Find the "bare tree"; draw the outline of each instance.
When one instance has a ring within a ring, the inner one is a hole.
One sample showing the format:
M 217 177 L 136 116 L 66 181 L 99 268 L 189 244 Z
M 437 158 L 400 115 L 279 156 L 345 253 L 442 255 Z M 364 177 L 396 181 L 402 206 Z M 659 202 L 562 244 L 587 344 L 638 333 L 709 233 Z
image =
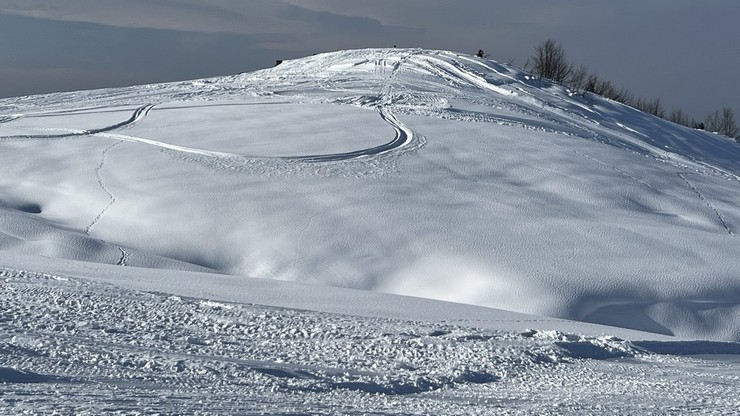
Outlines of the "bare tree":
M 721 113 L 719 120 L 718 133 L 726 136 L 732 138 L 737 138 L 739 131 L 734 119 L 734 114 L 732 108 L 728 107 L 724 107 Z
M 674 107 L 669 113 L 667 119 L 672 122 L 685 126 L 690 127 L 696 123 L 679 107 Z
M 596 93 L 597 86 L 599 85 L 600 81 L 599 77 L 595 74 L 590 74 L 587 78 L 587 79 L 584 86 L 584 90 L 588 92 Z
M 624 88 L 618 88 L 614 87 L 611 83 L 607 81 L 608 89 L 605 93 L 604 96 L 613 100 L 629 105 L 631 105 L 633 98 L 632 93 L 628 90 Z
M 531 68 L 534 75 L 540 78 L 548 78 L 557 82 L 564 82 L 573 70 L 571 64 L 567 61 L 565 52 L 560 44 L 549 38 L 535 47 L 535 54 L 531 59 Z
M 589 74 L 587 66 L 581 65 L 577 67 L 572 63 L 568 62 L 565 51 L 561 45 L 551 39 L 542 42 L 535 47 L 535 54 L 525 62 L 524 68 L 539 78 L 547 78 L 566 85 L 572 93 L 579 94 L 590 92 L 634 107 L 639 110 L 684 126 L 715 132 L 729 137 L 736 138 L 740 143 L 740 130 L 735 122 L 733 112 L 730 107 L 726 107 L 721 111 L 716 111 L 708 115 L 703 123 L 690 118 L 680 107 L 674 107 L 667 116 L 660 98 L 652 100 L 641 98 L 635 99 L 629 90 L 615 87 L 610 81 L 601 79 L 595 74 Z
M 708 114 L 706 117 L 704 122 L 705 126 L 705 130 L 709 132 L 719 132 L 720 120 L 720 111 L 715 111 Z
M 571 92 L 578 94 L 584 92 L 587 83 L 588 77 L 588 67 L 582 64 L 576 68 L 573 68 L 567 80 L 567 85 Z
M 724 107 L 721 112 L 719 111 L 715 111 L 707 115 L 704 123 L 706 131 L 713 132 L 732 138 L 739 138 L 740 130 L 735 123 L 733 110 L 729 107 Z
M 601 79 L 596 74 L 590 74 L 585 83 L 584 90 L 628 105 L 632 104 L 633 97 L 631 92 L 624 88 L 616 88 L 610 81 Z
M 660 98 L 657 98 L 653 100 L 649 100 L 640 98 L 634 102 L 634 107 L 639 110 L 644 112 L 661 118 L 665 118 L 665 112 L 662 105 Z
M 665 118 L 665 110 L 664 110 L 662 102 L 660 98 L 657 98 L 652 101 L 650 108 L 650 113 L 656 116 L 661 118 Z

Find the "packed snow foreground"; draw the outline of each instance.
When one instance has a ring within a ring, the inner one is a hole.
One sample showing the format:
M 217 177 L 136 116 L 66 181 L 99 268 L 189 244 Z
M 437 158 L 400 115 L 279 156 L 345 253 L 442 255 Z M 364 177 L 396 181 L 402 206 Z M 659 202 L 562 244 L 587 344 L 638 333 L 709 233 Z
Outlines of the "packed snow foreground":
M 468 414 L 541 413 L 735 411 L 740 405 L 740 204 L 740 144 L 710 133 L 688 129 L 593 95 L 582 96 L 494 61 L 448 52 L 402 49 L 374 49 L 321 54 L 251 73 L 202 80 L 0 100 L 0 413 L 62 412 L 287 413 Z

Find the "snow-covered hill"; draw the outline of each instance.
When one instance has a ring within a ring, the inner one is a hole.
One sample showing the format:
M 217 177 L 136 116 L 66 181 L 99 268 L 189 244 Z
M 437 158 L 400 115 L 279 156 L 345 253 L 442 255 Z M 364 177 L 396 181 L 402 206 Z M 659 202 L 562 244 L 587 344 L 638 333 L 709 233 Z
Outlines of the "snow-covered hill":
M 732 140 L 676 125 L 599 97 L 572 95 L 562 86 L 534 79 L 513 67 L 461 54 L 413 49 L 371 49 L 320 54 L 252 73 L 193 81 L 0 100 L 0 263 L 5 277 L 1 377 L 23 393 L 29 389 L 22 381 L 99 380 L 107 386 L 126 376 L 124 357 L 169 353 L 133 364 L 132 377 L 153 377 L 132 390 L 161 388 L 164 377 L 192 387 L 217 379 L 226 392 L 239 382 L 263 388 L 254 399 L 271 409 L 270 391 L 289 391 L 329 397 L 349 390 L 359 393 L 357 409 L 381 405 L 365 394 L 397 395 L 452 388 L 456 391 L 431 397 L 457 414 L 464 384 L 476 398 L 496 381 L 507 380 L 506 394 L 541 387 L 545 374 L 568 381 L 586 367 L 554 370 L 555 363 L 580 358 L 634 357 L 648 352 L 735 353 L 736 343 L 627 344 L 608 335 L 631 339 L 740 341 L 740 248 L 736 234 L 740 224 L 740 146 Z M 615 373 L 640 379 L 628 364 L 618 369 L 601 362 L 589 397 L 609 390 Z M 283 340 L 314 337 L 295 333 L 325 319 L 312 346 L 285 341 L 283 357 L 267 347 L 277 332 Z M 444 353 L 429 355 L 424 363 L 385 355 L 415 353 L 406 346 L 416 336 Z M 372 325 L 406 347 L 387 346 L 381 333 L 359 337 L 375 346 L 362 352 L 344 344 Z M 256 315 L 264 317 L 250 341 L 232 333 Z M 721 386 L 736 390 L 738 373 L 717 371 Z M 683 379 L 702 397 L 691 378 L 691 365 L 677 358 Z M 106 344 L 112 352 L 110 373 L 98 369 Z M 390 296 L 384 293 L 444 300 L 494 309 Z M 421 398 L 404 411 L 421 413 L 428 403 Z M 229 401 L 215 390 L 196 398 Z M 304 356 L 304 347 L 335 357 Z M 486 355 L 493 344 L 502 362 Z M 174 376 L 186 367 L 193 371 L 184 379 Z M 586 325 L 553 317 L 613 326 Z M 281 324 L 263 316 L 284 316 Z M 665 360 L 650 361 L 665 371 Z M 488 331 L 479 338 L 470 328 Z M 233 329 L 214 329 L 207 321 Z M 721 400 L 716 407 L 738 405 Z

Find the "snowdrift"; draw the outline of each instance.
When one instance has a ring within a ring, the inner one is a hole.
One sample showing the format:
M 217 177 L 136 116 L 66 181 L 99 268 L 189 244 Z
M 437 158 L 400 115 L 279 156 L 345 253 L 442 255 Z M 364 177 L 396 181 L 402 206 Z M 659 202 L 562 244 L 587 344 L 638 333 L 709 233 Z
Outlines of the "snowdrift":
M 679 126 L 593 95 L 576 96 L 561 86 L 531 78 L 516 68 L 462 54 L 414 49 L 371 49 L 318 54 L 257 72 L 201 80 L 0 100 L 0 266 L 19 255 L 76 260 L 99 264 L 192 271 L 250 277 L 287 280 L 446 300 L 692 338 L 740 341 L 740 246 L 736 237 L 740 223 L 740 145 L 727 138 Z

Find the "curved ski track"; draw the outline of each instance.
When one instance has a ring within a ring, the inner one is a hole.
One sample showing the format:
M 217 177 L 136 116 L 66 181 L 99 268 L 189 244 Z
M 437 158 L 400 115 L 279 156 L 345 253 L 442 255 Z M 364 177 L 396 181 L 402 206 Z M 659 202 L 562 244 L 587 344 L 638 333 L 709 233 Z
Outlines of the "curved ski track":
M 404 146 L 410 143 L 414 136 L 412 130 L 407 127 L 397 119 L 395 115 L 389 111 L 384 107 L 379 107 L 378 111 L 382 119 L 393 127 L 396 133 L 394 139 L 387 143 L 379 146 L 355 151 L 341 153 L 307 156 L 283 157 L 282 160 L 293 160 L 305 162 L 326 162 L 339 161 L 374 155 L 382 154 Z
M 117 141 L 102 151 L 100 163 L 95 170 L 95 173 L 100 187 L 109 198 L 109 203 L 105 206 L 85 229 L 85 234 L 90 235 L 94 227 L 101 221 L 105 214 L 117 201 L 116 197 L 106 185 L 102 177 L 102 169 L 104 168 L 108 152 L 121 143 L 121 141 Z M 117 247 L 121 255 L 121 256 L 115 265 L 126 266 L 130 255 L 123 247 L 119 246 Z M 102 238 L 101 241 L 105 242 Z
M 186 146 L 182 146 L 145 138 L 107 132 L 123 127 L 129 126 L 147 116 L 153 105 L 143 106 L 137 109 L 131 119 L 125 122 L 99 130 L 90 130 L 85 134 L 93 134 L 103 137 L 112 139 L 146 144 L 177 152 L 186 153 L 220 159 L 227 158 L 230 162 L 235 159 L 254 160 L 268 160 L 289 161 L 308 163 L 320 163 L 344 161 L 384 154 L 406 146 L 412 143 L 415 138 L 413 131 L 398 120 L 395 114 L 388 109 L 388 105 L 392 103 L 392 87 L 387 83 L 381 90 L 376 108 L 382 120 L 390 125 L 395 131 L 395 136 L 391 141 L 378 146 L 346 152 L 324 154 L 293 156 L 282 156 L 276 157 L 247 155 L 214 151 Z M 389 78 L 393 79 L 404 60 L 393 65 Z M 382 63 L 375 63 L 385 72 L 386 64 L 384 59 Z
M 378 146 L 346 152 L 323 154 L 292 156 L 260 156 L 221 152 L 173 144 L 145 138 L 114 133 L 113 131 L 128 128 L 145 118 L 153 108 L 155 104 L 147 104 L 136 108 L 130 118 L 117 124 L 95 129 L 90 129 L 58 134 L 18 135 L 0 137 L 0 140 L 7 139 L 55 139 L 94 135 L 121 141 L 135 142 L 154 146 L 177 152 L 192 154 L 220 159 L 226 158 L 232 161 L 237 159 L 293 161 L 307 163 L 318 163 L 344 161 L 387 153 L 410 144 L 414 139 L 413 131 L 400 122 L 396 116 L 385 107 L 390 101 L 386 86 L 381 93 L 380 102 L 376 107 L 382 120 L 390 125 L 395 131 L 395 136 L 391 141 Z M 21 114 L 0 118 L 0 123 L 12 121 L 21 117 Z M 400 65 L 400 62 L 392 67 L 391 78 Z M 97 171 L 99 181 L 100 166 Z
M 99 132 L 94 135 L 116 140 L 141 143 L 179 152 L 218 158 L 227 158 L 231 160 L 235 158 L 248 159 L 267 159 L 287 161 L 294 161 L 312 163 L 343 161 L 369 156 L 383 154 L 407 145 L 414 139 L 413 131 L 399 121 L 395 115 L 383 107 L 379 107 L 378 111 L 381 119 L 392 126 L 396 133 L 394 137 L 390 142 L 374 147 L 347 152 L 328 154 L 297 156 L 281 156 L 277 157 L 244 155 L 233 153 L 221 152 L 173 144 L 145 138 L 113 133 Z
M 226 160 L 225 167 L 236 161 L 240 161 L 247 165 L 253 162 L 268 161 L 296 162 L 309 164 L 346 161 L 386 154 L 409 145 L 416 139 L 412 130 L 404 125 L 388 107 L 392 102 L 392 87 L 390 83 L 403 63 L 413 56 L 413 53 L 392 65 L 388 73 L 386 59 L 380 59 L 376 64 L 376 71 L 384 74 L 389 73 L 388 77 L 381 90 L 377 101 L 374 106 L 377 110 L 382 120 L 394 128 L 395 134 L 392 140 L 381 145 L 347 152 L 292 156 L 260 156 L 244 154 L 229 153 L 172 144 L 156 140 L 116 133 L 115 131 L 130 127 L 145 118 L 153 108 L 155 104 L 147 104 L 136 108 L 130 118 L 117 124 L 95 129 L 82 130 L 56 134 L 18 135 L 0 137 L 0 140 L 15 139 L 57 139 L 91 135 L 121 141 L 135 142 L 154 146 L 171 151 L 216 159 L 217 165 L 219 160 Z M 102 183 L 100 176 L 101 165 L 95 170 L 101 185 L 114 204 L 115 200 Z M 20 116 L 16 115 L 0 119 L 0 122 L 12 121 Z M 87 233 L 93 228 L 99 219 L 98 217 L 86 230 Z M 104 150 L 102 164 L 105 160 L 105 154 L 111 148 Z M 419 144 L 423 145 L 422 138 Z
M 105 192 L 109 199 L 109 202 L 85 229 L 85 233 L 89 235 L 94 227 L 96 226 L 110 207 L 116 203 L 116 198 L 104 183 L 102 176 L 102 170 L 105 164 L 108 152 L 122 142 L 118 141 L 107 147 L 102 153 L 100 163 L 95 170 L 95 172 L 100 188 Z
M 68 133 L 57 134 L 23 135 L 0 136 L 0 140 L 7 139 L 49 139 L 68 138 L 72 137 L 93 135 L 107 132 L 131 126 L 146 117 L 154 106 L 154 104 L 146 104 L 136 109 L 130 118 L 122 122 L 113 125 L 100 128 L 77 131 L 72 131 Z M 19 116 L 2 122 L 12 121 L 22 116 Z

